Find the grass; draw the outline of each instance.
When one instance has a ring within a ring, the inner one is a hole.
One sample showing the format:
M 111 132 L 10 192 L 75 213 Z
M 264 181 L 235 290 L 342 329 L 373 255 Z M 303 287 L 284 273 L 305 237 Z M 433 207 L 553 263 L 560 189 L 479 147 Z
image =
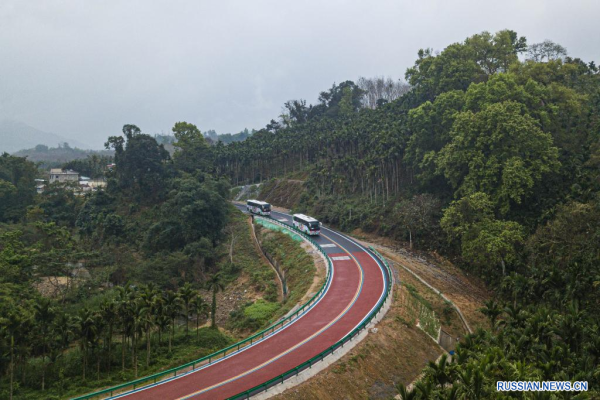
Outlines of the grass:
M 263 247 L 279 264 L 284 273 L 288 289 L 288 296 L 283 308 L 285 313 L 302 299 L 312 284 L 316 273 L 316 269 L 313 258 L 309 255 L 298 240 L 298 236 L 292 237 L 285 233 L 264 229 L 260 229 L 261 240 Z
M 312 284 L 316 271 L 313 259 L 301 245 L 301 240 L 299 236 L 291 237 L 277 230 L 270 230 L 256 224 L 256 232 L 265 250 L 273 257 L 283 270 L 285 275 L 288 289 L 288 296 L 284 303 L 276 303 L 278 287 L 275 283 L 276 275 L 272 268 L 268 267 L 268 272 L 263 269 L 244 267 L 250 275 L 250 281 L 253 286 L 264 289 L 264 297 L 254 302 L 248 302 L 232 312 L 228 327 L 233 330 L 245 331 L 258 330 L 267 326 L 278 318 L 284 315 L 296 305 L 304 296 Z
M 405 282 L 403 284 L 408 294 L 405 299 L 406 312 L 406 316 L 410 319 L 413 324 L 419 321 L 420 326 L 428 335 L 437 340 L 438 332 L 441 326 L 441 323 L 430 302 L 421 296 L 416 288 L 409 283 Z

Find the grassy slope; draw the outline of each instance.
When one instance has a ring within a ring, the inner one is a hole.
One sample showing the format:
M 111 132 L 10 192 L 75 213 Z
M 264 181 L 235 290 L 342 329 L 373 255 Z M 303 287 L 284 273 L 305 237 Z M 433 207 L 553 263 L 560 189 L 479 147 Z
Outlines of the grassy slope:
M 235 332 L 246 333 L 265 327 L 289 311 L 304 297 L 314 281 L 316 272 L 315 262 L 300 242 L 294 240 L 285 234 L 260 227 L 255 227 L 264 248 L 279 262 L 286 274 L 289 293 L 288 299 L 282 304 L 277 302 L 277 295 L 276 274 L 272 268 L 263 264 L 259 269 L 257 265 L 244 265 L 244 272 L 248 286 L 257 289 L 262 292 L 265 296 L 257 296 L 253 299 L 248 299 L 244 304 L 238 303 L 235 309 L 231 310 L 231 319 L 227 326 Z M 248 237 L 246 252 L 250 252 L 251 241 Z M 239 259 L 235 259 L 235 263 L 239 263 Z

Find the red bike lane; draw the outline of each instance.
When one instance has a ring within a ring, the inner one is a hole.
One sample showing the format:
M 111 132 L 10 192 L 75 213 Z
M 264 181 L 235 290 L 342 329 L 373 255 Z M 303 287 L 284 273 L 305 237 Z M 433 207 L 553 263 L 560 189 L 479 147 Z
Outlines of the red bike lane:
M 385 279 L 379 265 L 366 251 L 342 252 L 345 245 L 355 244 L 342 237 L 336 236 L 336 244 L 340 252 L 327 254 L 333 261 L 333 275 L 330 287 L 322 299 L 309 311 L 299 319 L 273 335 L 225 359 L 188 374 L 138 391 L 118 396 L 119 398 L 164 400 L 171 399 L 223 399 L 237 394 L 267 381 L 292 369 L 325 350 L 340 340 L 354 329 L 370 312 L 380 299 L 385 287 Z M 322 236 L 333 241 L 324 232 Z

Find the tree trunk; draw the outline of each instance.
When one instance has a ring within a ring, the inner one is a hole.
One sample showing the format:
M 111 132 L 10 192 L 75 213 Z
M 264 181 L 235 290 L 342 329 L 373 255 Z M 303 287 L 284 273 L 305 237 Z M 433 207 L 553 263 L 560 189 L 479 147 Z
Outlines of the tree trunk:
M 215 328 L 216 326 L 216 289 L 213 289 L 212 299 L 211 316 L 211 328 Z
M 173 317 L 172 322 L 172 326 L 171 333 L 169 339 L 169 353 L 171 353 L 172 340 L 174 336 L 175 323 L 175 319 Z
M 146 366 L 149 367 L 150 357 L 151 348 L 150 337 L 150 328 L 147 324 L 146 341 L 147 347 Z
M 137 366 L 136 363 L 136 336 L 135 329 L 134 327 L 134 332 L 132 336 L 131 344 L 132 346 L 131 353 L 132 367 L 134 367 L 134 371 L 135 370 Z M 135 377 L 137 378 L 137 374 Z
M 138 377 L 138 373 L 137 356 L 137 342 L 136 335 L 134 332 L 133 339 L 133 356 L 134 372 L 134 376 L 137 380 Z
M 505 268 L 505 263 L 503 259 L 501 259 L 502 273 L 503 276 L 507 275 L 505 273 L 506 266 Z
M 86 376 L 87 358 L 87 350 L 84 346 L 83 351 L 83 373 L 82 377 L 84 382 L 86 380 Z
M 126 340 L 127 340 L 125 332 L 124 332 L 122 336 L 122 372 L 126 371 L 125 370 L 125 358 L 126 344 Z
M 10 400 L 14 399 L 13 398 L 14 375 L 14 335 L 11 335 L 10 357 L 11 358 L 10 365 Z
M 189 334 L 189 306 L 187 303 L 185 307 L 186 311 L 186 338 Z
M 109 331 L 108 351 L 108 373 L 110 376 L 111 366 L 111 353 L 113 330 L 113 326 L 114 325 L 110 324 Z

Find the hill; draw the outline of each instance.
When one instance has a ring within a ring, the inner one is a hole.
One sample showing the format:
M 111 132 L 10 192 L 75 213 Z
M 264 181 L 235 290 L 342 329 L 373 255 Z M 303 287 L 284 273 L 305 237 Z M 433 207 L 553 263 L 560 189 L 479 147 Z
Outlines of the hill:
M 495 33 L 482 32 L 437 52 L 423 48 L 405 77 L 412 90 L 391 101 L 379 97 L 374 108 L 365 106 L 365 88 L 347 80 L 320 94 L 317 104 L 308 105 L 304 99 L 286 102 L 281 116 L 243 142 L 213 147 L 216 170 L 229 177 L 234 185 L 250 185 L 262 182 L 258 197 L 277 203 L 280 193 L 292 201 L 289 180 L 302 176 L 304 190 L 288 206 L 348 232 L 377 233 L 405 243 L 409 249 L 429 250 L 453 260 L 469 275 L 481 277 L 496 295 L 481 309 L 491 328 L 468 336 L 459 346 L 451 366 L 443 359 L 428 366 L 415 390 L 398 386 L 402 398 L 497 398 L 495 382 L 506 380 L 585 380 L 594 388 L 599 386 L 600 343 L 598 339 L 600 255 L 600 71 L 594 62 L 568 57 L 563 46 L 549 41 L 528 46 L 526 38 L 508 30 Z
M 0 123 L 0 153 L 5 152 L 12 153 L 22 149 L 32 148 L 40 144 L 48 146 L 55 146 L 67 142 L 73 147 L 86 148 L 91 147 L 83 143 L 75 140 L 69 139 L 57 134 L 42 131 L 19 121 L 9 120 L 2 120 Z
M 106 157 L 112 157 L 114 153 L 112 150 L 102 150 L 98 151 L 92 150 L 83 150 L 78 148 L 74 148 L 64 144 L 57 147 L 50 147 L 40 144 L 32 148 L 18 151 L 12 154 L 19 157 L 27 157 L 30 162 L 41 163 L 42 168 L 58 167 L 63 164 L 76 160 L 82 160 L 94 155 Z

